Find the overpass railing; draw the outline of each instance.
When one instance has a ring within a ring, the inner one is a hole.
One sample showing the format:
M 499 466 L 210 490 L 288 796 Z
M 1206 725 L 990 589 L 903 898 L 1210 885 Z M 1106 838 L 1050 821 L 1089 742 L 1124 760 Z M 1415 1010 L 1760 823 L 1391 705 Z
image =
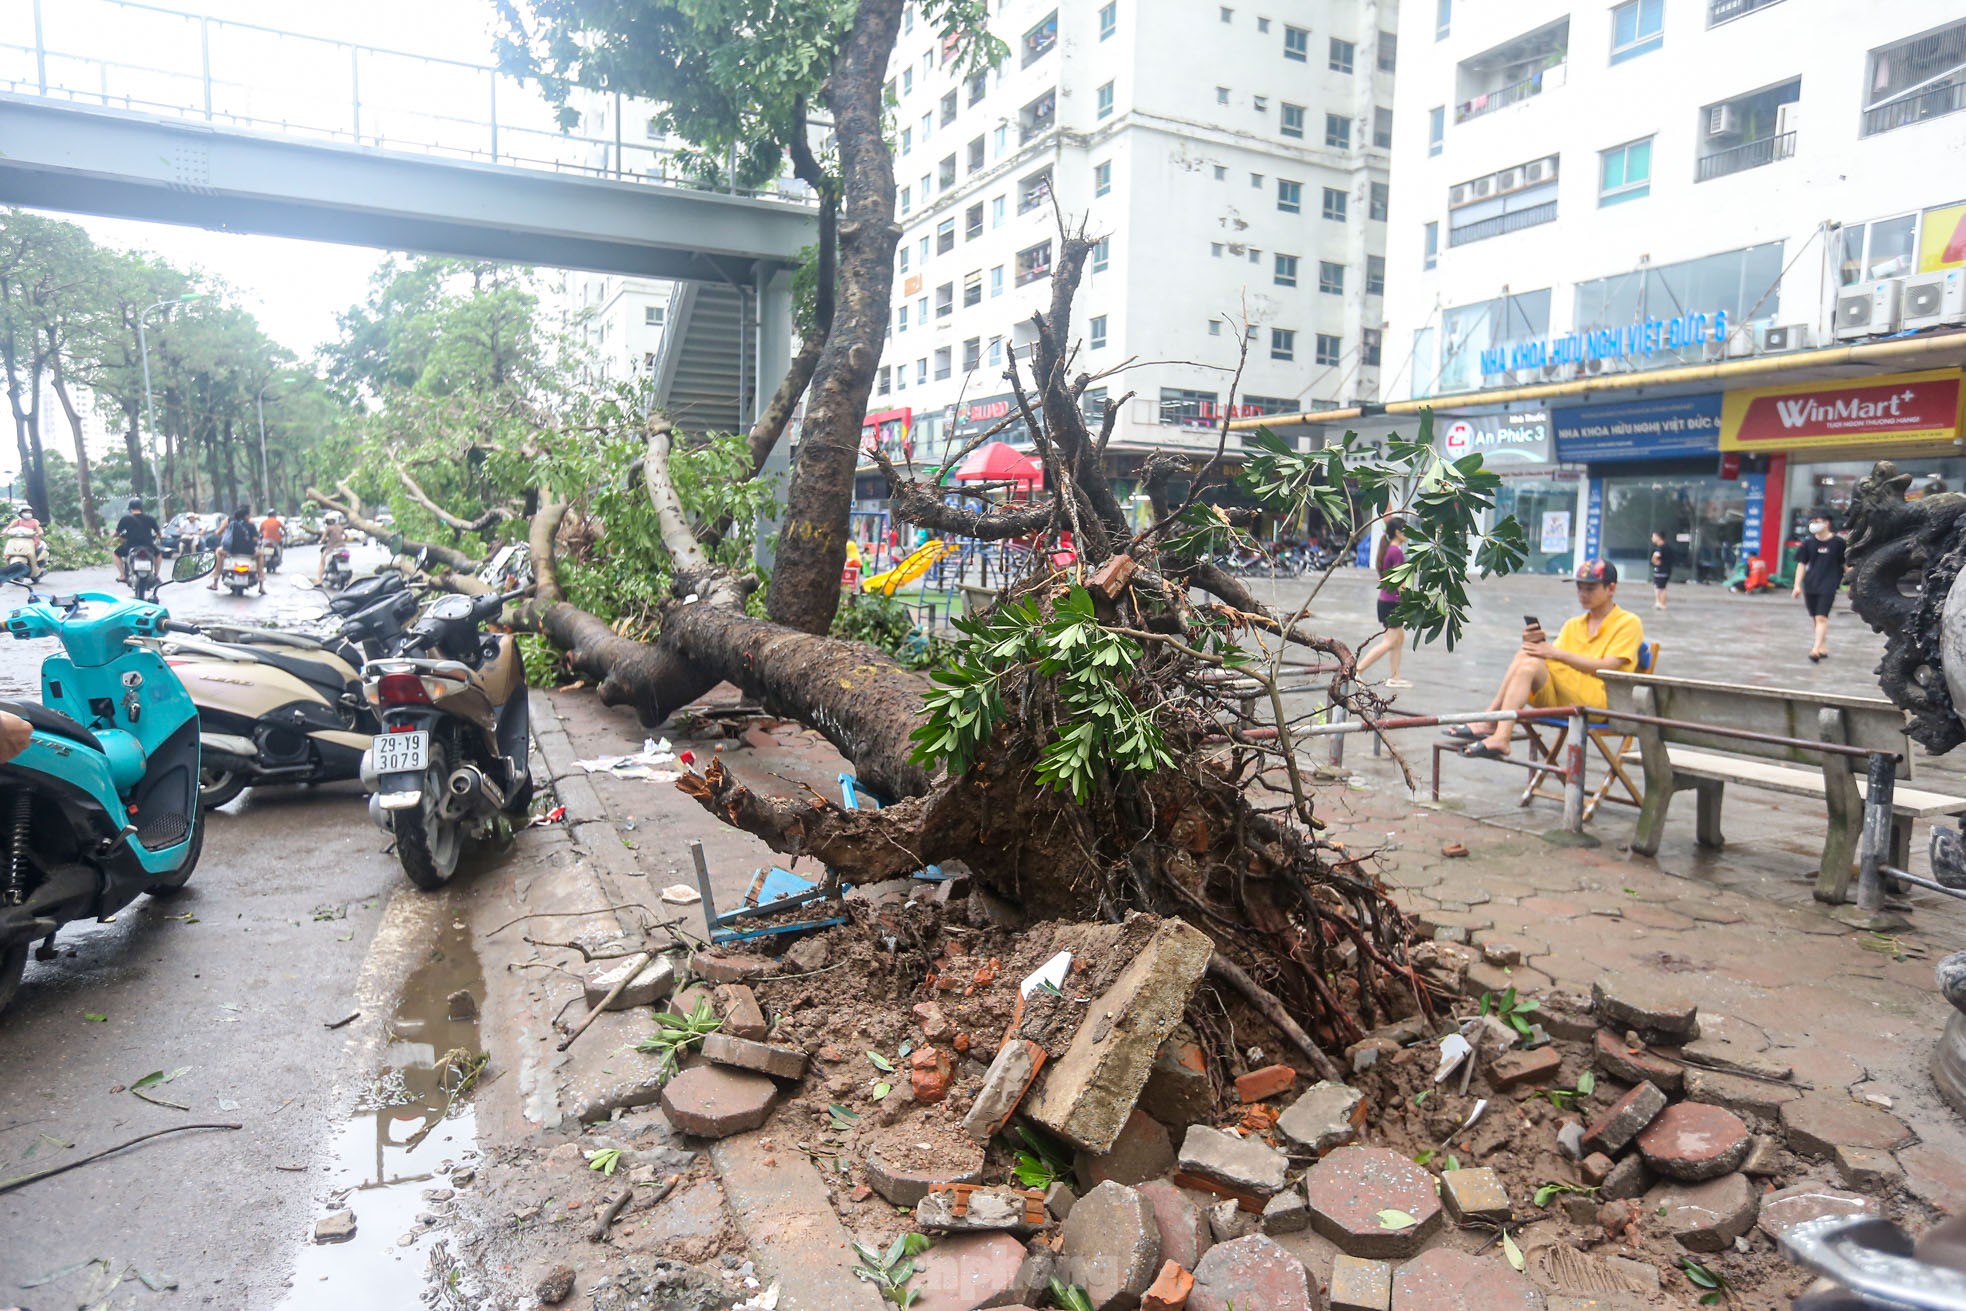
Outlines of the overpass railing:
M 567 130 L 558 125 L 556 106 L 494 64 L 397 49 L 190 13 L 138 0 L 0 0 L 0 93 L 35 96 L 83 105 L 197 120 L 245 130 L 621 181 L 763 196 L 811 203 L 810 189 L 792 178 L 760 191 L 709 185 L 683 172 L 675 145 L 649 124 L 653 106 L 614 93 L 579 93 L 580 123 Z

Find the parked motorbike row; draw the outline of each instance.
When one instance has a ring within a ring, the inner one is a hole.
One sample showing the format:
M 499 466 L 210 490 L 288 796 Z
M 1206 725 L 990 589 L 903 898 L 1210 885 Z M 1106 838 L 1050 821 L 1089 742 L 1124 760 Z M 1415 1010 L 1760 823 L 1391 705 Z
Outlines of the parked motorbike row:
M 205 578 L 215 567 L 211 554 L 182 553 L 165 581 L 149 551 L 143 566 L 130 559 L 131 599 L 97 592 L 57 595 L 35 593 L 23 562 L 0 566 L 0 581 L 28 588 L 25 602 L 6 613 L 3 625 L 15 639 L 56 638 L 63 650 L 43 660 L 41 702 L 0 700 L 0 710 L 25 721 L 32 734 L 24 749 L 0 764 L 0 1010 L 12 1000 L 35 942 L 39 959 L 52 959 L 54 937 L 63 923 L 110 916 L 142 895 L 166 898 L 185 887 L 203 851 L 205 813 L 257 785 L 363 780 L 373 821 L 392 835 L 403 871 L 418 888 L 441 888 L 473 846 L 502 847 L 531 804 L 528 701 L 522 665 L 513 636 L 484 628 L 524 589 L 478 595 L 437 594 L 404 571 L 388 570 L 344 587 L 329 603 L 330 636 L 177 621 L 157 599 L 161 586 Z

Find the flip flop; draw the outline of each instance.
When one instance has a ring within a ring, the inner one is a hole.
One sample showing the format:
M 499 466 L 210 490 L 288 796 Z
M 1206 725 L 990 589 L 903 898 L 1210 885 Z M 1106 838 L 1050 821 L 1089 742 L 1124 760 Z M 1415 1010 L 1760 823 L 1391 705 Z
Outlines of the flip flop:
M 1488 745 L 1484 742 L 1478 742 L 1460 752 L 1464 757 L 1476 759 L 1503 760 L 1509 759 L 1508 751 L 1498 750 Z
M 1443 734 L 1446 738 L 1469 742 L 1477 741 L 1482 736 L 1467 725 L 1455 725 L 1445 730 Z

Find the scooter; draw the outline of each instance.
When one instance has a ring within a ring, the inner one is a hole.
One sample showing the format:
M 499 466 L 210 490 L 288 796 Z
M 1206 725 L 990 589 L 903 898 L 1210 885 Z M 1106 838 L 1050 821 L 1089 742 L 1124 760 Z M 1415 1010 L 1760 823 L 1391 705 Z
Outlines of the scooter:
M 281 543 L 262 538 L 257 546 L 257 554 L 260 567 L 269 575 L 277 572 L 284 558 Z
M 157 550 L 146 547 L 132 547 L 126 556 L 126 563 L 129 584 L 136 599 L 141 601 L 153 598 L 161 584 L 158 574 L 159 558 Z
M 352 578 L 351 553 L 346 545 L 331 548 L 323 547 L 330 553 L 322 575 L 322 587 L 331 595 L 340 593 L 350 585 Z
M 204 834 L 197 802 L 200 747 L 195 707 L 156 648 L 164 633 L 183 629 L 161 605 L 95 593 L 44 597 L 29 591 L 27 603 L 6 613 L 5 628 L 18 640 L 58 638 L 66 651 L 42 662 L 42 702 L 0 701 L 0 709 L 26 719 L 34 731 L 24 752 L 0 765 L 0 1008 L 12 1000 L 20 984 L 30 946 L 40 938 L 39 960 L 54 958 L 53 938 L 62 924 L 85 918 L 105 919 L 143 894 L 166 897 L 184 888 L 199 859 Z M 173 580 L 201 577 L 198 560 L 184 560 Z M 0 568 L 0 580 L 25 581 L 23 565 Z
M 235 597 L 243 595 L 247 590 L 261 585 L 261 576 L 259 562 L 256 555 L 243 557 L 229 556 L 220 579 L 221 583 L 228 588 Z
M 383 723 L 360 767 L 364 782 L 371 790 L 370 817 L 395 837 L 398 857 L 407 877 L 420 888 L 435 889 L 449 881 L 467 844 L 509 842 L 512 820 L 527 813 L 534 788 L 527 761 L 529 745 L 528 691 L 515 639 L 509 634 L 486 634 L 481 627 L 521 592 L 480 596 L 447 595 L 432 603 L 404 638 L 401 658 L 374 661 L 365 669 L 364 691 Z
M 31 582 L 38 582 L 48 569 L 49 555 L 45 542 L 36 543 L 33 529 L 21 526 L 7 529 L 3 555 L 0 559 L 0 564 L 10 567 L 19 564 L 23 569 L 21 576 Z

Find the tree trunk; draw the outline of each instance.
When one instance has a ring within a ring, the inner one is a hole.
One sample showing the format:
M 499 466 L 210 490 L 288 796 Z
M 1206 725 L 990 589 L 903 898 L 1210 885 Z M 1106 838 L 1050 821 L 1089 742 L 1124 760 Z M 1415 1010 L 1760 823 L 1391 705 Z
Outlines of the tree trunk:
M 221 457 L 228 504 L 234 506 L 241 504 L 237 479 L 234 449 L 234 421 L 229 415 L 224 421 L 222 435 L 219 440 L 219 452 Z
M 891 157 L 883 133 L 883 78 L 897 34 L 902 0 L 861 0 L 849 35 L 825 88 L 839 146 L 845 210 L 838 234 L 840 276 L 833 323 L 816 365 L 816 383 L 795 462 L 768 601 L 768 612 L 780 623 L 816 635 L 827 631 L 837 609 L 863 421 L 890 315 L 894 257 L 899 230 L 894 220 L 895 190 Z
M 124 440 L 131 473 L 130 491 L 132 495 L 155 496 L 159 490 L 154 484 L 154 471 L 148 471 L 140 426 L 141 410 L 137 404 L 125 400 L 122 407 L 126 421 Z M 161 503 L 157 508 L 161 511 Z
M 93 537 L 102 530 L 93 494 L 90 462 L 85 443 L 82 420 L 72 398 L 57 360 L 52 379 L 53 389 L 68 421 L 72 432 L 83 525 L 85 532 Z

